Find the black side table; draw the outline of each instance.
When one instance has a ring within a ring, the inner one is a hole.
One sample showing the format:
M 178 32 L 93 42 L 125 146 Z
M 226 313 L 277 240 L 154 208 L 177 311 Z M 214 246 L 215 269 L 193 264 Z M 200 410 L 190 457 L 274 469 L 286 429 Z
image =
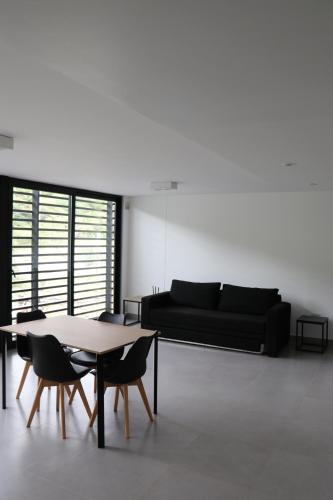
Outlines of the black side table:
M 137 311 L 136 320 L 133 321 L 129 323 L 126 323 L 126 326 L 134 325 L 141 322 L 141 312 L 142 296 L 134 296 L 132 297 L 127 297 L 123 299 L 123 314 L 127 313 L 126 312 L 126 303 L 128 302 L 137 304 Z
M 326 349 L 328 344 L 328 317 L 313 316 L 307 315 L 301 315 L 296 321 L 296 350 L 311 352 L 323 353 Z M 319 338 L 318 341 L 311 341 L 304 339 L 304 324 L 309 324 L 321 326 L 321 342 Z M 299 336 L 299 327 L 301 327 L 301 331 Z M 307 348 L 307 346 L 312 347 L 312 349 Z

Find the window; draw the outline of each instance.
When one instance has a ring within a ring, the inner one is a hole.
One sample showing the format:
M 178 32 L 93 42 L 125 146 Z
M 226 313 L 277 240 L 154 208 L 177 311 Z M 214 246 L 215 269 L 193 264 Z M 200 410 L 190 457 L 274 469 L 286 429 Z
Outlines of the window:
M 74 280 L 74 315 L 79 315 L 89 317 L 96 315 L 106 310 L 113 312 L 114 282 L 115 222 L 115 215 L 116 203 L 111 201 L 95 200 L 76 196 L 75 205 L 75 215 Z
M 67 195 L 62 195 L 40 191 L 37 199 L 39 202 L 38 217 L 38 253 L 36 250 L 37 260 L 35 264 L 37 271 L 38 281 L 36 289 L 36 293 L 38 297 L 38 302 L 37 306 L 43 310 L 49 317 L 58 314 L 67 314 L 68 308 L 68 282 L 69 278 L 68 274 L 69 262 L 69 228 L 70 206 L 70 197 Z
M 13 268 L 12 285 L 12 320 L 16 317 L 17 312 L 40 308 L 49 316 L 57 314 L 67 314 L 68 306 L 68 280 L 69 196 L 29 189 L 13 188 L 13 222 L 12 263 Z
M 104 310 L 113 312 L 118 310 L 119 294 L 119 266 L 117 267 L 119 251 L 119 214 L 120 205 L 117 199 L 103 199 L 78 194 L 38 189 L 13 185 L 12 222 L 12 249 L 11 307 L 12 321 L 16 320 L 17 312 L 40 308 L 49 316 L 64 314 L 71 314 L 86 317 L 94 317 Z

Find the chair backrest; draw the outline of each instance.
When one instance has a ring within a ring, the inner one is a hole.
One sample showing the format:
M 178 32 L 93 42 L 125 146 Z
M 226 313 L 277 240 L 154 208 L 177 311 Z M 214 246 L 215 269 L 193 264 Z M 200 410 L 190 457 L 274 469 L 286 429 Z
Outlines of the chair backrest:
M 38 309 L 30 312 L 17 312 L 17 323 L 20 323 L 44 319 L 47 317 L 42 310 Z M 29 344 L 28 338 L 21 335 L 17 335 L 16 343 L 17 349 L 17 353 L 22 357 L 31 357 L 30 342 Z
M 47 318 L 46 317 L 46 316 L 42 310 L 39 309 L 28 312 L 18 312 L 17 315 L 17 323 L 27 322 L 32 321 L 38 320 Z
M 153 335 L 149 337 L 141 337 L 132 345 L 127 354 L 125 358 L 121 363 L 118 370 L 115 371 L 115 383 L 128 383 L 132 381 L 136 380 L 140 378 L 145 374 L 146 370 L 146 361 L 151 345 L 153 339 Z
M 126 323 L 126 316 L 125 314 L 121 314 L 111 313 L 107 311 L 105 311 L 100 314 L 98 321 L 106 322 L 114 324 L 123 325 L 127 324 Z M 113 359 L 120 359 L 123 355 L 124 351 L 124 347 L 119 347 L 116 351 L 110 352 L 108 356 Z
M 37 336 L 29 332 L 28 337 L 31 346 L 33 369 L 37 376 L 49 380 L 57 382 L 68 382 L 77 378 L 76 373 L 62 347 L 58 340 L 52 335 Z
M 108 322 L 111 323 L 121 325 L 125 325 L 126 318 L 126 314 L 121 314 L 111 313 L 107 311 L 105 311 L 100 314 L 98 321 Z

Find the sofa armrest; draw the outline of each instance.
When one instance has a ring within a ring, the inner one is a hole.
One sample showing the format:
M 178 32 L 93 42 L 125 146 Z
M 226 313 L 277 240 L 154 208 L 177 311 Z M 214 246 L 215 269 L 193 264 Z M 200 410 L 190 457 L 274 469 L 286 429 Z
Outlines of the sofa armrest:
M 150 323 L 150 309 L 162 307 L 172 303 L 170 292 L 171 291 L 168 291 L 142 297 L 142 305 L 141 324 L 142 328 L 153 329 Z
M 266 314 L 266 331 L 264 352 L 270 356 L 276 357 L 281 349 L 288 344 L 290 333 L 291 304 L 286 302 L 280 302 L 271 307 Z

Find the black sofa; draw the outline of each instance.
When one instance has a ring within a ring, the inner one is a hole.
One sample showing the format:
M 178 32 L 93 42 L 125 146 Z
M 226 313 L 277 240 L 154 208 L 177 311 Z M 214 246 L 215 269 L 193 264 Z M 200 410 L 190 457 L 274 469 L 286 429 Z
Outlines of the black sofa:
M 288 343 L 290 332 L 290 320 L 291 304 L 282 301 L 277 289 L 250 288 L 224 284 L 220 291 L 221 283 L 193 283 L 173 279 L 171 291 L 143 297 L 142 302 L 142 328 L 160 331 L 161 337 L 173 340 L 185 341 L 257 352 L 261 351 L 272 357 L 277 356 L 280 350 Z

